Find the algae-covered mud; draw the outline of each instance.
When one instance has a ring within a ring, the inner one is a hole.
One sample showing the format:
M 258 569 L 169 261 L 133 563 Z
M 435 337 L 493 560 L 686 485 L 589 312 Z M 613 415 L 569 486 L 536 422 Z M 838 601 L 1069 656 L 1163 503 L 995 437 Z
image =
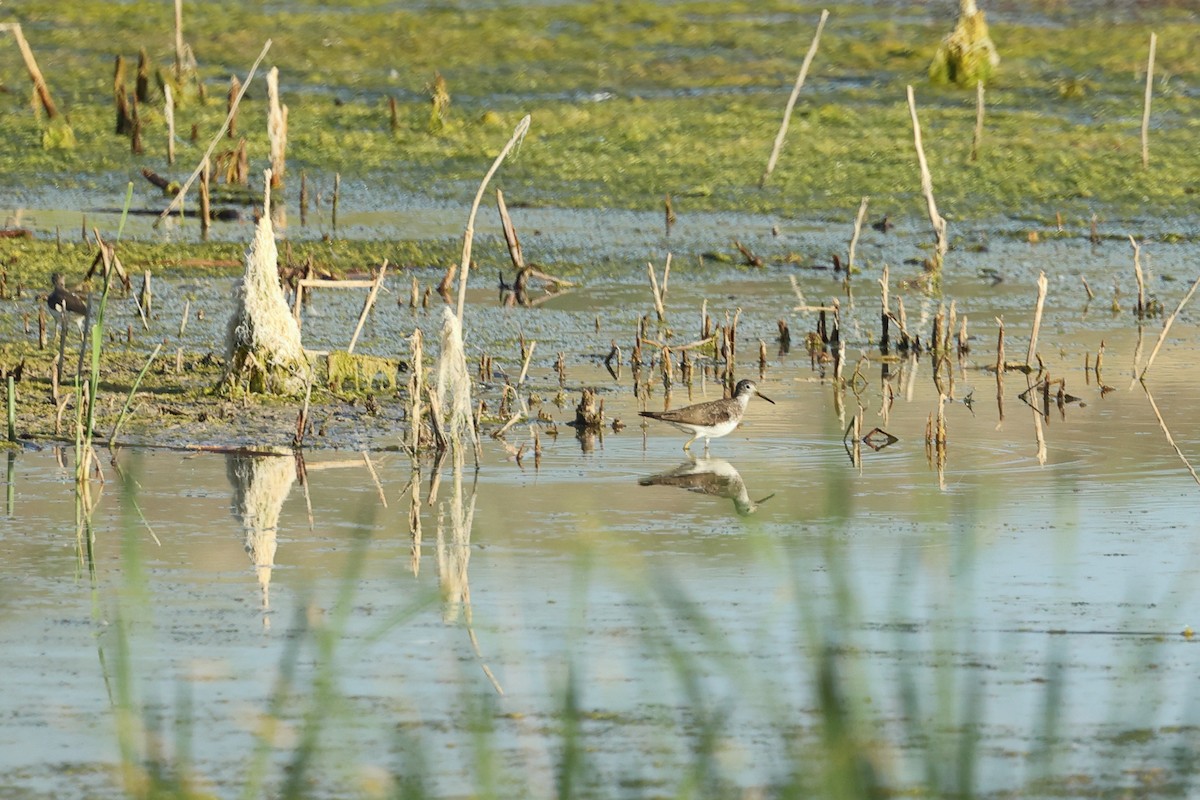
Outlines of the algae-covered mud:
M 175 165 L 167 164 L 162 83 L 175 80 L 171 3 L 29 3 L 13 8 L 76 142 L 59 148 L 30 106 L 20 55 L 0 56 L 0 183 L 7 235 L 0 240 L 0 388 L 13 376 L 0 565 L 0 797 L 1030 797 L 1189 796 L 1196 788 L 1195 513 L 1200 420 L 1194 400 L 1200 327 L 1195 141 L 1198 11 L 1187 3 L 998 3 L 983 6 L 1002 61 L 987 89 L 978 157 L 971 161 L 976 92 L 928 85 L 925 72 L 958 4 L 869 2 L 833 7 L 773 176 L 758 186 L 794 78 L 822 8 L 790 3 L 627 2 L 289 3 L 184 3 L 183 35 L 196 67 L 177 87 Z M 268 163 L 265 83 L 256 77 L 216 155 L 225 166 L 244 137 L 250 187 L 213 187 L 222 218 L 203 236 L 190 195 L 185 214 L 154 223 L 169 200 L 140 171 L 183 181 L 223 124 L 229 93 L 269 38 L 290 120 L 286 176 L 273 195 L 281 277 L 289 292 L 302 275 L 363 281 L 389 265 L 373 307 L 358 326 L 368 288 L 316 288 L 298 308 L 303 342 L 319 369 L 309 397 L 272 398 L 221 390 L 227 326 Z M 461 255 L 468 207 L 488 166 L 525 113 L 533 125 L 493 179 L 476 224 L 463 334 L 481 446 L 411 451 L 414 366 L 433 382 L 447 307 L 437 287 Z M 45 301 L 54 271 L 99 303 L 96 234 L 115 247 L 131 286 L 111 285 L 101 332 L 86 350 L 69 320 L 58 379 L 59 331 Z M 749 377 L 777 404 L 751 403 L 742 426 L 708 447 L 638 413 L 718 398 L 732 380 Z M 142 153 L 114 129 L 113 59 L 122 54 L 131 96 L 141 47 L 149 69 L 139 111 Z M 911 84 L 949 246 L 936 270 L 905 90 Z M 524 305 L 511 303 L 515 273 L 493 204 L 501 187 L 526 260 L 537 268 Z M 1146 167 L 1140 135 L 1150 32 L 1157 38 Z M 599 424 L 573 427 L 585 391 Z M 75 442 L 90 417 L 93 443 Z
M 156 190 L 138 176 L 143 166 L 179 180 L 195 165 L 224 117 L 231 75 L 242 78 L 267 38 L 273 42 L 265 63 L 280 69 L 282 99 L 289 109 L 287 203 L 297 204 L 302 171 L 328 202 L 334 172 L 344 175 L 343 211 L 417 202 L 465 202 L 475 190 L 481 163 L 526 112 L 535 119 L 522 151 L 501 176 L 511 200 L 551 207 L 651 209 L 669 192 L 681 210 L 749 210 L 801 217 L 845 218 L 867 194 L 892 213 L 910 212 L 919 194 L 904 87 L 915 84 L 930 162 L 944 211 L 955 218 L 1065 214 L 1071 220 L 1109 209 L 1151 218 L 1192 213 L 1199 177 L 1191 154 L 1198 23 L 1187 4 L 1033 3 L 988 10 L 1002 64 L 987 92 L 984 134 L 977 161 L 968 162 L 976 113 L 973 91 L 926 86 L 924 71 L 957 12 L 953 3 L 840 5 L 833 11 L 803 93 L 780 164 L 765 190 L 757 187 L 793 80 L 821 6 L 778 2 L 643 2 L 613 6 L 583 3 L 279 4 L 264 7 L 219 1 L 185 9 L 183 35 L 195 58 L 206 101 L 184 94 L 176 109 L 177 165 L 167 166 L 162 97 L 151 77 L 147 99 L 139 106 L 144 154 L 131 156 L 129 136 L 114 134 L 112 59 L 125 55 L 131 93 L 138 50 L 146 47 L 151 70 L 173 71 L 173 16 L 169 2 L 26 3 L 14 9 L 75 132 L 76 148 L 42 152 L 42 122 L 29 113 L 15 52 L 7 58 L 6 130 L 0 149 L 8 204 L 39 208 L 117 206 L 128 178 L 136 176 L 140 201 L 150 203 Z M 253 163 L 266 163 L 266 89 L 256 84 L 248 94 L 235 125 Z M 1158 30 L 1149 169 L 1142 169 L 1139 136 L 1149 33 Z M 442 76 L 450 105 L 439 115 L 430 101 L 437 74 Z

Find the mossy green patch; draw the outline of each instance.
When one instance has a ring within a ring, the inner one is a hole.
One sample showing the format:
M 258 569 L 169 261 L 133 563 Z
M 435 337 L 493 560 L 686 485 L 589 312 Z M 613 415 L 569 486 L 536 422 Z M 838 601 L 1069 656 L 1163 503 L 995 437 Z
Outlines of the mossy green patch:
M 1023 20 L 990 18 L 990 32 L 1004 58 L 987 88 L 987 114 L 979 162 L 967 164 L 975 113 L 972 93 L 927 87 L 925 69 L 952 20 L 932 17 L 922 7 L 838 7 L 830 19 L 773 179 L 764 191 L 757 187 L 792 79 L 821 8 L 782 2 L 643 2 L 472 8 L 429 6 L 407 9 L 356 1 L 333 8 L 295 0 L 284 14 L 223 0 L 187 9 L 184 34 L 195 50 L 209 99 L 185 101 L 177 111 L 179 164 L 167 171 L 161 103 L 141 107 L 146 155 L 133 156 L 127 138 L 113 133 L 111 60 L 145 46 L 158 67 L 169 66 L 170 13 L 158 3 L 27 3 L 31 41 L 77 140 L 74 149 L 41 149 L 42 128 L 17 92 L 9 96 L 0 148 L 0 168 L 12 184 L 53 183 L 60 189 L 115 191 L 145 164 L 178 179 L 196 161 L 223 118 L 229 75 L 242 74 L 267 37 L 275 41 L 267 62 L 279 66 L 290 120 L 288 193 L 296 193 L 301 169 L 319 183 L 335 172 L 355 177 L 369 195 L 405 192 L 460 202 L 468 200 L 508 128 L 525 113 L 533 114 L 531 135 L 500 176 L 514 200 L 567 207 L 650 208 L 668 191 L 696 210 L 743 210 L 808 217 L 843 217 L 867 194 L 876 208 L 918 204 L 919 182 L 904 100 L 904 85 L 914 84 L 936 191 L 944 212 L 961 218 L 1030 212 L 1087 216 L 1098 207 L 1116 214 L 1193 215 L 1200 168 L 1192 154 L 1196 125 L 1183 87 L 1200 68 L 1197 20 L 1166 8 L 1157 12 L 1160 35 L 1149 169 L 1141 169 L 1139 131 L 1145 48 L 1150 24 L 1135 17 L 1116 22 L 1046 4 Z M 240 113 L 238 132 L 248 140 L 254 171 L 267 160 L 264 90 L 251 88 Z M 449 102 L 431 131 L 429 88 L 438 74 Z M 388 97 L 397 99 L 397 127 L 392 127 Z

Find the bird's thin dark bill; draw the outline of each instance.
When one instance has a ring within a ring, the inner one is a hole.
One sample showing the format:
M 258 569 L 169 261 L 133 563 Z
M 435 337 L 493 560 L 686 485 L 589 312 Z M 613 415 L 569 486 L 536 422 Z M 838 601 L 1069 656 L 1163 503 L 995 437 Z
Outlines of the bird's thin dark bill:
M 756 391 L 755 394 L 762 399 L 772 404 L 776 403 L 768 397 L 759 392 Z

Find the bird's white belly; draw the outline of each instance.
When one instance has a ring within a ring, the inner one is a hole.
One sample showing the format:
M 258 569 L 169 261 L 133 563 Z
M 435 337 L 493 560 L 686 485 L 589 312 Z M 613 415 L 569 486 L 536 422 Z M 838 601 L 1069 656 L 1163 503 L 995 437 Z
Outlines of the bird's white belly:
M 707 438 L 717 438 L 722 437 L 730 433 L 737 428 L 739 424 L 739 420 L 731 420 L 729 421 L 720 423 L 702 431 L 693 431 Z

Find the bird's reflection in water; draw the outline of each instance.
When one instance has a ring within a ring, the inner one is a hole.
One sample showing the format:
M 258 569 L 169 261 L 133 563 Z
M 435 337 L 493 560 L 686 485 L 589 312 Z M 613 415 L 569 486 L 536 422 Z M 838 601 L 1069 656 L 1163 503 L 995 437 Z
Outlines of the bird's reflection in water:
M 690 459 L 671 470 L 639 479 L 639 486 L 674 486 L 698 493 L 731 500 L 738 515 L 747 516 L 757 511 L 760 505 L 774 495 L 753 502 L 750 497 L 740 473 L 728 461 L 719 458 L 704 457 Z

